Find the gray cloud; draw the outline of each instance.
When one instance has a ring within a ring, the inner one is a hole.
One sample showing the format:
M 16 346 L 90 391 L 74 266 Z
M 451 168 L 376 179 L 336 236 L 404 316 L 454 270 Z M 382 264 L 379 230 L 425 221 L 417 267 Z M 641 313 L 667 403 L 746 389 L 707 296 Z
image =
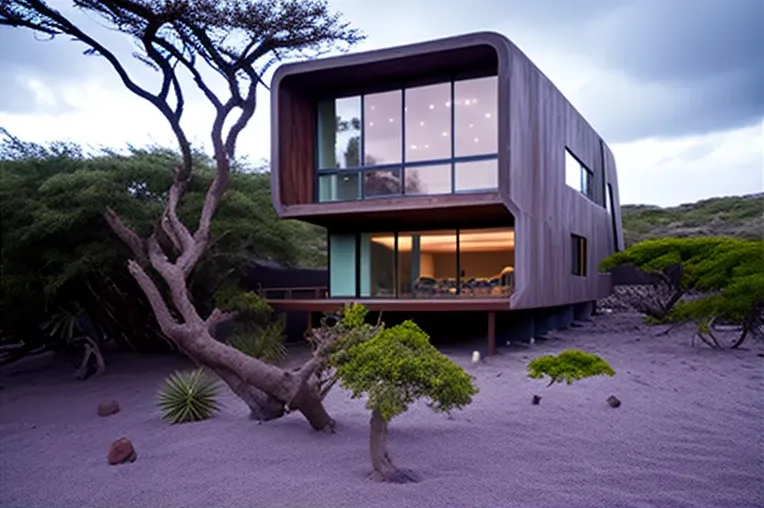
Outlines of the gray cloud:
M 23 114 L 38 113 L 61 114 L 75 109 L 63 96 L 62 87 L 94 78 L 104 84 L 111 85 L 120 83 L 115 73 L 106 60 L 99 56 L 85 56 L 83 53 L 87 46 L 62 35 L 52 39 L 44 34 L 38 34 L 26 28 L 15 28 L 3 26 L 0 30 L 0 90 L 0 112 Z M 106 29 L 104 24 L 97 16 L 84 13 L 70 6 L 62 7 L 54 2 L 55 6 L 75 23 L 121 57 L 128 57 L 133 48 L 130 40 L 122 34 Z M 39 101 L 37 92 L 28 82 L 35 81 L 45 86 L 55 102 Z M 131 70 L 142 67 L 138 65 L 128 65 Z M 137 71 L 146 73 L 147 69 Z
M 750 0 L 721 2 L 717 0 L 643 0 L 638 4 L 623 5 L 591 25 L 587 34 L 585 47 L 591 50 L 589 58 L 597 65 L 622 74 L 632 86 L 618 90 L 602 90 L 604 84 L 595 83 L 582 92 L 584 102 L 590 104 L 602 100 L 604 94 L 610 98 L 611 111 L 605 112 L 602 107 L 593 107 L 593 121 L 601 122 L 619 142 L 648 137 L 669 137 L 700 134 L 746 126 L 760 122 L 764 113 L 764 61 L 761 54 L 764 44 L 764 27 L 761 2 Z M 613 109 L 618 110 L 627 101 L 642 112 L 636 116 L 613 115 Z

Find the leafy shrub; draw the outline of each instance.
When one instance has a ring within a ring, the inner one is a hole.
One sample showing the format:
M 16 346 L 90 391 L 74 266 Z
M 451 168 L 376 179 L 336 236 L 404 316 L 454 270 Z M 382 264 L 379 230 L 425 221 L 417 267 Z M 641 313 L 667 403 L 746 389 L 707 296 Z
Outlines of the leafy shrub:
M 565 382 L 569 385 L 578 380 L 599 375 L 615 376 L 615 372 L 609 364 L 602 358 L 596 355 L 577 350 L 566 350 L 556 356 L 548 355 L 536 358 L 528 364 L 528 377 L 535 379 L 542 379 L 546 374 L 550 379 L 549 386 L 555 383 Z
M 368 396 L 366 407 L 372 411 L 370 430 L 370 447 L 373 470 L 371 478 L 378 481 L 403 482 L 415 481 L 412 476 L 395 468 L 386 450 L 387 425 L 392 418 L 406 411 L 411 404 L 419 399 L 425 399 L 432 410 L 442 412 L 468 405 L 478 390 L 473 384 L 473 378 L 460 367 L 443 355 L 430 343 L 429 336 L 412 321 L 408 320 L 399 325 L 385 329 L 382 324 L 372 327 L 365 323 L 366 310 L 362 306 L 347 307 L 339 324 L 348 328 L 343 346 L 332 355 L 340 385 L 350 391 L 353 398 Z M 353 335 L 352 330 L 361 330 L 361 334 Z M 374 333 L 369 339 L 368 331 Z
M 694 321 L 698 326 L 697 335 L 711 346 L 720 347 L 718 340 L 714 336 L 709 323 L 718 319 L 741 326 L 741 335 L 732 347 L 738 347 L 749 334 L 760 334 L 764 317 L 764 246 L 764 240 L 744 240 L 732 238 L 696 238 L 686 239 L 666 238 L 645 241 L 612 255 L 601 262 L 600 270 L 609 270 L 622 264 L 631 263 L 648 272 L 662 270 L 671 264 L 679 263 L 682 267 L 681 283 L 683 291 L 701 293 L 699 298 L 680 300 L 660 322 L 673 322 Z
M 162 412 L 162 419 L 174 424 L 205 420 L 210 418 L 221 408 L 217 399 L 219 391 L 216 381 L 207 376 L 203 370 L 199 368 L 194 370 L 182 372 L 175 372 L 166 379 L 164 387 L 160 390 L 158 398 L 158 405 Z
M 411 403 L 420 398 L 429 399 L 428 406 L 435 411 L 446 411 L 468 405 L 478 391 L 472 382 L 472 377 L 452 361 L 443 355 L 430 343 L 428 335 L 410 319 L 401 324 L 381 331 L 371 339 L 352 346 L 347 352 L 347 359 L 338 368 L 341 386 L 351 391 L 353 398 L 368 394 L 367 409 L 378 410 L 387 421 L 406 411 Z

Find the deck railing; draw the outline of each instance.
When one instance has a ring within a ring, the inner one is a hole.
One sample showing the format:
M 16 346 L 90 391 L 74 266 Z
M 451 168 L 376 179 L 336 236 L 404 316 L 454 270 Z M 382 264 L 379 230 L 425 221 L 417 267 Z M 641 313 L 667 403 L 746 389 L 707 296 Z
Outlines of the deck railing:
M 260 291 L 261 296 L 267 300 L 288 300 L 311 299 L 322 299 L 328 297 L 328 287 L 303 287 L 299 288 L 291 287 L 278 287 L 276 288 L 261 288 Z

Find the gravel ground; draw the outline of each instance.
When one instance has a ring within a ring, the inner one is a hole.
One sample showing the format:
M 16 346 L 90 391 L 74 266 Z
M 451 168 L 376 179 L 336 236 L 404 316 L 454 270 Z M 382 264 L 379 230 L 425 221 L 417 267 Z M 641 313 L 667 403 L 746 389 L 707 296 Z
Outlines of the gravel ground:
M 106 376 L 82 382 L 74 380 L 70 367 L 47 363 L 31 368 L 2 371 L 0 395 L 0 506 L 25 508 L 124 507 L 326 508 L 563 507 L 676 507 L 731 508 L 764 506 L 764 469 L 762 449 L 764 430 L 764 362 L 759 345 L 743 351 L 715 351 L 690 345 L 690 330 L 679 330 L 658 338 L 632 314 L 601 315 L 582 327 L 558 332 L 530 347 L 514 346 L 476 365 L 470 365 L 468 348 L 443 350 L 476 377 L 480 392 L 470 407 L 449 416 L 434 414 L 421 403 L 390 423 L 390 454 L 398 466 L 415 471 L 422 481 L 407 485 L 379 485 L 365 479 L 370 467 L 368 455 L 368 415 L 362 400 L 353 400 L 340 389 L 331 393 L 326 405 L 340 426 L 337 435 L 315 434 L 298 414 L 260 425 L 247 419 L 247 408 L 229 392 L 224 395 L 224 410 L 210 421 L 173 426 L 160 422 L 154 402 L 155 391 L 169 372 L 188 364 L 176 358 L 111 358 Z M 546 387 L 546 382 L 525 377 L 525 364 L 535 356 L 577 347 L 604 356 L 616 370 L 616 377 L 585 380 L 571 386 Z M 118 466 L 106 465 L 109 444 L 123 435 L 135 443 L 137 462 Z M 120 402 L 123 410 L 107 419 L 96 416 L 98 402 L 113 398 Z M 622 406 L 614 410 L 605 401 L 610 394 L 622 399 Z M 534 393 L 542 396 L 541 405 L 530 405 Z

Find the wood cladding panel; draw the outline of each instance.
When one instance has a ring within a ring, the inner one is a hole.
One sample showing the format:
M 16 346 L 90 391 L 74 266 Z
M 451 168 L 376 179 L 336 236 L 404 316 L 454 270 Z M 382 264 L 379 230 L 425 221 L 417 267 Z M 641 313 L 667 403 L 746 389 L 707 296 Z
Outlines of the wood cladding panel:
M 284 206 L 298 205 L 313 202 L 315 185 L 314 170 L 316 155 L 316 111 L 315 102 L 298 90 L 283 85 L 279 93 L 278 108 L 278 152 L 279 167 L 277 172 L 279 205 Z
M 513 47 L 509 75 L 506 85 L 510 99 L 508 126 L 509 159 L 501 168 L 509 174 L 508 185 L 500 189 L 508 207 L 515 214 L 516 234 L 516 253 L 515 292 L 510 300 L 512 309 L 547 307 L 592 300 L 605 296 L 610 292 L 610 276 L 598 274 L 597 263 L 613 251 L 611 219 L 605 207 L 593 202 L 565 184 L 565 151 L 566 147 L 600 178 L 595 178 L 595 199 L 604 206 L 604 183 L 607 173 L 615 174 L 615 164 L 611 154 L 604 162 L 599 136 L 556 88 L 521 51 Z M 587 276 L 572 275 L 572 250 L 571 233 L 587 238 Z M 615 194 L 618 183 L 610 180 Z

